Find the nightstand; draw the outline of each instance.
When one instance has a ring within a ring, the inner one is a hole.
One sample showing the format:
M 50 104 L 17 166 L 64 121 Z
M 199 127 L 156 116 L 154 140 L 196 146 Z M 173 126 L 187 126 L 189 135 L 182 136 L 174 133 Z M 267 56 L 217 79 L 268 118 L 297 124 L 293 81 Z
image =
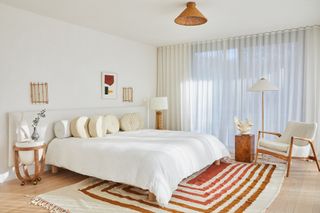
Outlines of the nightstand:
M 17 142 L 14 146 L 14 155 L 15 169 L 16 175 L 21 182 L 21 185 L 25 185 L 26 182 L 32 182 L 35 186 L 40 180 L 41 182 L 41 178 L 40 175 L 43 173 L 45 165 L 45 159 L 46 145 L 43 141 L 39 141 L 37 142 Z M 28 169 L 28 167 L 34 165 L 34 175 L 30 175 Z M 24 174 L 24 176 L 21 175 L 20 170 L 20 166 L 22 167 Z
M 250 135 L 252 134 L 248 135 L 236 135 L 235 138 L 235 159 L 236 161 L 245 162 L 251 163 L 254 159 L 255 151 L 255 135 Z

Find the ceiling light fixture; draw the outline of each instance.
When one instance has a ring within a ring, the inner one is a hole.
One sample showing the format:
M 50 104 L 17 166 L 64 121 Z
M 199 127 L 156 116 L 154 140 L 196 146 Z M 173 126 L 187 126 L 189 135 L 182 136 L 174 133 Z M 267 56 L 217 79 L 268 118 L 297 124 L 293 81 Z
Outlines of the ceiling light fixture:
M 187 8 L 175 19 L 175 23 L 180 25 L 189 26 L 193 26 L 205 24 L 207 22 L 207 18 L 196 8 L 196 3 L 194 2 L 189 2 L 186 4 Z

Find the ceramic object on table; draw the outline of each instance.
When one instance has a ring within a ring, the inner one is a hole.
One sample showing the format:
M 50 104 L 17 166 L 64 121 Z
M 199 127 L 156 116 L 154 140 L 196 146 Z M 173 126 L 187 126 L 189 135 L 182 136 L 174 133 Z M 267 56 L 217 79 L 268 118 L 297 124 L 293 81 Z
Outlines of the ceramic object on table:
M 239 118 L 235 117 L 234 120 L 235 125 L 237 129 L 240 133 L 242 135 L 246 135 L 250 134 L 251 129 L 253 125 L 253 123 L 248 119 L 247 119 L 243 121 L 239 120 Z
M 40 136 L 37 130 L 37 126 L 36 128 L 35 126 L 33 132 L 31 136 L 32 140 L 37 141 L 38 141 L 38 140 Z

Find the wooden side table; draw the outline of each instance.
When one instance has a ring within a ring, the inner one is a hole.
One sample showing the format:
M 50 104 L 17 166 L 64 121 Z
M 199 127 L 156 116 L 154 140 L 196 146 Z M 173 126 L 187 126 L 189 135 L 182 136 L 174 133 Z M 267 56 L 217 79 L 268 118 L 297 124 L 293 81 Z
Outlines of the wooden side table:
M 254 159 L 255 151 L 255 136 L 250 134 L 251 135 L 236 135 L 235 138 L 235 159 L 236 161 L 245 162 L 251 163 Z
M 38 142 L 17 142 L 14 146 L 14 155 L 15 169 L 16 175 L 21 182 L 21 185 L 25 185 L 26 182 L 32 182 L 35 186 L 40 180 L 41 182 L 41 178 L 40 175 L 43 173 L 45 165 L 45 160 L 46 144 L 42 141 Z M 30 175 L 28 170 L 28 166 L 33 165 L 34 163 L 34 176 Z M 20 166 L 22 166 L 23 170 L 25 176 L 22 176 L 20 172 Z

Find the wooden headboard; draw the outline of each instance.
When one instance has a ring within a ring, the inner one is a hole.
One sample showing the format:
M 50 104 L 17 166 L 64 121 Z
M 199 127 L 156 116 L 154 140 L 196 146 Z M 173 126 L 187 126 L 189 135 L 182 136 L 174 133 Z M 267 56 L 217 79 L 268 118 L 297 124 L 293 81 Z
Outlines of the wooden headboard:
M 111 114 L 115 115 L 119 117 L 126 113 L 135 112 L 140 114 L 144 120 L 144 127 L 149 129 L 149 109 L 145 106 L 121 106 L 119 107 L 90 108 L 82 109 L 73 109 L 51 110 L 47 110 L 46 114 L 46 118 L 41 119 L 38 127 L 38 131 L 40 135 L 40 139 L 38 140 L 43 140 L 47 143 L 52 140 L 55 136 L 54 135 L 53 126 L 56 121 L 65 119 L 70 120 L 78 116 L 86 116 L 90 117 L 94 115 L 102 115 Z M 13 166 L 13 146 L 16 140 L 16 133 L 17 123 L 23 118 L 29 125 L 30 130 L 32 135 L 33 130 L 31 124 L 38 111 L 26 111 L 24 112 L 9 112 L 8 131 L 8 164 L 9 168 Z

